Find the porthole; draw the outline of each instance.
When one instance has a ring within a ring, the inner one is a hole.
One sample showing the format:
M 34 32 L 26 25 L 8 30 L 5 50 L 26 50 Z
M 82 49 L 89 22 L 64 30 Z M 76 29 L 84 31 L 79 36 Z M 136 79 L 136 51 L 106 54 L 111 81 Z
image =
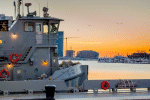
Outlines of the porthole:
M 20 80 L 22 79 L 22 75 L 18 74 L 20 75 L 17 75 L 17 79 Z

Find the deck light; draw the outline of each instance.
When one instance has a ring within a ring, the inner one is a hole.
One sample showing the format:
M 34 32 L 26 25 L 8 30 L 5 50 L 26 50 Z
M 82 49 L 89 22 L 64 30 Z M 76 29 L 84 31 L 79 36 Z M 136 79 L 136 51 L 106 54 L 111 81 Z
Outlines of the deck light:
M 7 68 L 10 69 L 14 66 L 11 64 L 7 64 Z
M 21 74 L 21 70 L 17 70 L 17 74 Z
M 17 34 L 12 33 L 12 38 L 15 39 L 18 37 Z
M 42 65 L 46 66 L 47 64 L 48 66 L 48 62 L 47 61 L 43 61 Z
M 0 40 L 0 44 L 2 44 L 2 40 Z

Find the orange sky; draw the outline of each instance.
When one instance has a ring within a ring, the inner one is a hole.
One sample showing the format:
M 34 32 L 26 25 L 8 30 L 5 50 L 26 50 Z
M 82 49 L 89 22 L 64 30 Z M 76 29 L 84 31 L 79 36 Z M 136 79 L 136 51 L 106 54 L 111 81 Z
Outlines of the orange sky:
M 95 51 L 99 53 L 101 58 L 107 55 L 107 57 L 108 57 L 120 54 L 126 56 L 128 51 L 128 54 L 132 54 L 132 53 L 137 51 L 138 50 L 144 50 L 148 53 L 150 53 L 149 51 L 150 47 L 150 0 L 61 0 L 63 1 L 57 0 L 35 0 L 38 1 L 32 0 L 24 0 L 24 2 L 31 2 L 32 6 L 30 7 L 30 11 L 32 12 L 36 10 L 37 12 L 37 16 L 39 16 L 39 3 L 40 5 L 40 15 L 42 18 L 43 14 L 42 7 L 47 5 L 47 1 L 48 1 L 49 12 L 50 16 L 58 18 L 64 19 L 64 21 L 60 23 L 60 27 L 59 31 L 64 31 L 64 37 L 80 37 L 78 38 L 72 38 L 68 39 L 67 49 L 69 50 L 71 49 L 77 51 L 75 52 L 82 50 L 91 50 Z M 8 16 L 14 16 L 13 0 L 1 0 L 0 3 L 0 13 L 4 13 Z M 64 42 L 64 54 L 65 56 L 66 46 L 65 39 Z M 26 7 L 24 9 L 26 15 L 27 12 Z

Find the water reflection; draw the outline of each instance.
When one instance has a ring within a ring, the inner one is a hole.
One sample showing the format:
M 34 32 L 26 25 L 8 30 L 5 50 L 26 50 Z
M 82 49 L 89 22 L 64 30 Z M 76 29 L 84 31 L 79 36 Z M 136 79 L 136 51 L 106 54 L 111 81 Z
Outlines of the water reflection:
M 89 67 L 89 73 L 88 78 L 89 80 L 106 79 L 150 79 L 150 64 L 133 64 L 117 63 L 98 63 L 98 61 L 80 61 L 79 59 L 79 62 L 83 65 L 88 65 Z M 78 62 L 78 60 L 71 60 L 74 62 Z M 61 60 L 58 62 L 60 63 L 63 61 Z
M 132 72 L 134 73 L 126 72 L 100 72 L 96 71 L 98 72 L 94 71 L 96 72 L 92 71 L 94 72 L 89 72 L 88 80 L 89 79 L 90 80 L 105 79 L 150 79 L 150 74 L 148 73 L 136 73 Z

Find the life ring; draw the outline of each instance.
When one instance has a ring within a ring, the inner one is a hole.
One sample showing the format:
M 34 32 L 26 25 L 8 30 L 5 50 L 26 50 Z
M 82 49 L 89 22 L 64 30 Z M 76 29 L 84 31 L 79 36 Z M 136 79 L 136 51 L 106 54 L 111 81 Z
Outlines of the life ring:
M 105 90 L 107 90 L 109 87 L 109 82 L 105 81 L 104 80 L 101 84 L 101 88 Z
M 9 76 L 9 72 L 7 70 L 3 69 L 2 71 L 1 69 L 0 76 L 1 78 L 5 78 L 2 74 L 4 71 L 6 73 L 7 77 Z
M 15 53 L 12 53 L 10 56 L 10 61 L 14 63 L 18 62 L 19 58 L 19 55 Z M 16 59 L 15 60 L 11 57 L 16 56 Z

